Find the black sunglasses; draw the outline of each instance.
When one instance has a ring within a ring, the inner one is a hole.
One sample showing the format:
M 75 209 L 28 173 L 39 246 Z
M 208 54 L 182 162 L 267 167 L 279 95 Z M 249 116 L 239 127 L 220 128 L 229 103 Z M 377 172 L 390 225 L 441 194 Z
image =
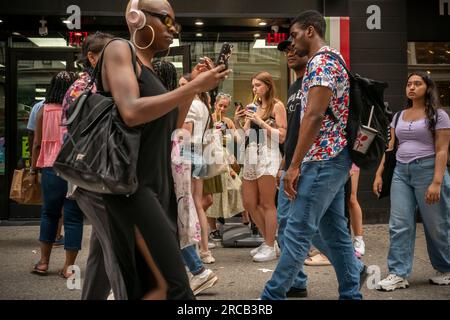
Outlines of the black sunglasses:
M 163 14 L 149 11 L 140 9 L 142 10 L 141 11 L 148 15 L 153 16 L 159 18 L 164 25 L 168 28 L 170 29 L 170 28 L 174 27 L 176 32 L 179 34 L 181 31 L 181 25 L 176 22 L 169 14 Z

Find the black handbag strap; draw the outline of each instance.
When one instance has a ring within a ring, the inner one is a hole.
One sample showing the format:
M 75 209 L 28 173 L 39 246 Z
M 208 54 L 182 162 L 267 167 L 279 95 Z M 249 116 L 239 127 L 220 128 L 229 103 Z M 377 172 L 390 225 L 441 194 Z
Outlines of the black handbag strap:
M 398 147 L 398 140 L 395 134 L 395 130 L 396 128 L 402 113 L 402 111 L 398 111 L 400 112 L 395 113 L 393 117 L 394 121 L 394 132 L 393 137 L 390 137 L 395 139 L 394 145 L 394 149 L 392 150 L 396 150 Z
M 97 82 L 99 91 L 103 91 L 102 74 L 101 70 L 102 70 L 103 61 L 104 57 L 104 53 L 107 47 L 114 41 L 118 41 L 118 40 L 127 42 L 131 50 L 132 56 L 132 63 L 135 73 L 136 77 L 138 77 L 137 57 L 135 48 L 133 44 L 129 41 L 122 38 L 114 38 L 107 43 L 103 49 L 101 55 L 95 68 L 93 72 L 93 76 L 92 77 L 91 82 L 97 80 Z
M 96 66 L 94 70 L 90 81 L 83 93 L 78 100 L 77 104 L 73 113 L 69 118 L 64 124 L 65 126 L 69 125 L 76 119 L 78 115 L 81 111 L 82 106 L 90 95 L 94 84 L 97 79 L 99 91 L 103 91 L 101 69 L 102 69 L 104 53 L 107 46 L 114 41 L 120 40 L 127 42 L 131 50 L 132 54 L 132 63 L 135 71 L 136 77 L 138 77 L 137 58 L 136 51 L 133 44 L 129 41 L 121 38 L 114 38 L 107 43 L 103 49 L 100 57 Z

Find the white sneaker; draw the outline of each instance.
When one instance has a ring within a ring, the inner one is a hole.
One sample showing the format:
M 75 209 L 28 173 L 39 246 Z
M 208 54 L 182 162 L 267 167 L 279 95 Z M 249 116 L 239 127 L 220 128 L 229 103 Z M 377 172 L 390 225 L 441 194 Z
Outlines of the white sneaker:
M 107 300 L 115 300 L 115 298 L 112 290 L 111 290 L 107 298 Z
M 267 245 L 266 245 L 253 257 L 253 261 L 256 262 L 264 262 L 274 260 L 278 259 L 277 258 L 276 252 L 274 247 L 271 247 Z
M 216 284 L 218 280 L 218 278 L 214 273 L 213 271 L 209 269 L 204 269 L 206 270 L 202 273 L 198 275 L 193 276 L 190 282 L 190 286 L 194 294 L 195 295 L 197 295 L 201 292 L 209 288 L 210 288 Z
M 260 253 L 260 251 L 263 247 L 264 246 L 266 245 L 264 241 L 261 245 L 255 248 L 250 251 L 250 254 L 253 258 L 259 251 Z
M 208 249 L 212 249 L 216 248 L 216 244 L 214 242 L 210 242 L 209 240 L 208 245 Z
M 407 280 L 394 274 L 389 274 L 386 278 L 378 282 L 378 290 L 389 291 L 393 291 L 397 289 L 408 288 L 409 284 Z
M 354 249 L 359 255 L 364 256 L 365 252 L 365 244 L 363 240 L 361 239 L 357 239 L 355 238 L 353 243 Z
M 210 264 L 215 263 L 215 259 L 212 255 L 211 251 L 207 250 L 209 251 L 204 252 L 202 251 L 198 252 L 200 253 L 200 257 L 203 263 L 206 264 Z
M 449 285 L 450 283 L 450 272 L 446 272 L 444 273 L 437 271 L 435 276 L 429 279 L 429 281 L 431 284 L 442 285 Z

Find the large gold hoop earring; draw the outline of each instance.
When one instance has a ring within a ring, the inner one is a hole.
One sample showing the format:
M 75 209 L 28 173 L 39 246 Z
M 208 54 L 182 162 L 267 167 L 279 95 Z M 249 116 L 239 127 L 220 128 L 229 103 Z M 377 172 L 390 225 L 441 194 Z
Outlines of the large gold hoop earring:
M 132 39 L 135 46 L 140 49 L 143 50 L 145 50 L 150 47 L 153 43 L 155 39 L 155 34 L 154 30 L 151 25 L 146 24 L 142 29 L 146 27 L 149 27 L 152 31 L 152 39 L 150 43 L 147 46 L 143 47 L 139 46 L 136 41 L 136 34 L 138 30 L 137 28 L 135 31 L 134 31 Z M 140 28 L 139 30 L 141 30 Z

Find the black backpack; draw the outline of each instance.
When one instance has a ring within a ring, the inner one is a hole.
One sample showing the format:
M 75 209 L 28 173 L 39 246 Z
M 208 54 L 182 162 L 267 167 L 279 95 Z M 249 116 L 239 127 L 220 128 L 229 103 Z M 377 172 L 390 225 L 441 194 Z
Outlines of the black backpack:
M 70 106 L 67 113 L 68 120 L 65 124 L 68 130 L 67 137 L 58 155 L 53 167 L 57 174 L 71 183 L 89 191 L 105 194 L 120 194 L 127 195 L 132 194 L 138 189 L 138 183 L 136 171 L 141 132 L 140 128 L 129 128 L 123 122 L 113 98 L 101 94 L 102 87 L 101 80 L 101 72 L 104 49 L 94 72 L 90 83 L 85 90 Z M 128 41 L 132 54 L 132 62 L 136 72 L 136 53 L 132 44 Z M 97 93 L 92 93 L 93 82 L 97 79 L 99 84 Z M 113 39 L 105 47 L 110 43 L 120 39 Z
M 323 51 L 315 54 L 314 56 L 321 54 L 327 54 L 337 59 L 345 69 L 349 76 L 350 86 L 350 94 L 349 113 L 346 131 L 346 136 L 348 144 L 348 148 L 352 162 L 361 168 L 365 169 L 372 168 L 378 165 L 385 151 L 388 140 L 388 135 L 390 120 L 393 114 L 385 104 L 384 99 L 384 91 L 388 86 L 387 82 L 382 82 L 362 77 L 349 71 L 345 63 L 341 57 L 335 53 L 330 51 Z M 365 153 L 357 152 L 353 147 L 358 139 L 358 135 L 360 127 L 369 123 L 370 118 L 370 127 L 378 131 L 373 141 Z M 335 119 L 334 114 L 328 109 L 326 114 L 330 114 Z

